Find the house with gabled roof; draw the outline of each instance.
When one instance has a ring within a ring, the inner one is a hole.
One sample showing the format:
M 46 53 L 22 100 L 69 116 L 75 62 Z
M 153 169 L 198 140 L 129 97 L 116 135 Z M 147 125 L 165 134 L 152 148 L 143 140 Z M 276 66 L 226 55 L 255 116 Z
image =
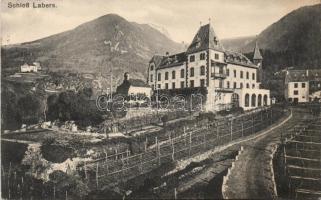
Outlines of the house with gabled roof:
M 142 97 L 146 97 L 150 98 L 152 90 L 150 86 L 144 81 L 140 79 L 132 79 L 129 77 L 129 73 L 126 72 L 124 75 L 124 79 L 122 83 L 122 84 L 119 85 L 116 90 L 116 93 L 125 96 L 123 97 L 131 96 Z
M 162 56 L 158 55 L 153 56 L 149 63 L 148 72 L 148 83 L 155 92 L 159 93 L 171 91 L 171 94 L 184 94 L 187 90 L 198 91 L 197 89 L 201 89 L 207 91 L 202 95 L 205 95 L 206 102 L 204 108 L 210 111 L 220 110 L 236 106 L 242 107 L 247 110 L 263 106 L 270 105 L 270 91 L 262 88 L 260 82 L 262 79 L 262 62 L 263 58 L 261 54 L 257 42 L 254 51 L 253 62 L 241 53 L 236 52 L 226 51 L 217 36 L 211 24 L 207 24 L 200 27 L 186 51 L 171 55 L 167 54 Z
M 284 95 L 286 100 L 291 103 L 304 103 L 314 101 L 320 101 L 321 99 L 321 70 L 319 69 L 314 69 L 310 70 L 288 70 L 286 71 L 285 80 L 285 91 Z

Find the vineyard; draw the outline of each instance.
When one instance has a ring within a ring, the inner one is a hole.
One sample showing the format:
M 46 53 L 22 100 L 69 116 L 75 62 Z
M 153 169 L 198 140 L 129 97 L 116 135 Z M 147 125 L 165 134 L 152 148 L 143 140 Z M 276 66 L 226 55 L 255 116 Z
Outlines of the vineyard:
M 321 151 L 321 118 L 316 118 L 309 121 L 304 125 L 298 128 L 296 128 L 289 138 L 286 139 L 285 143 L 282 147 L 282 154 L 284 165 L 284 171 L 286 175 L 286 181 L 288 186 L 287 190 L 290 198 L 301 199 L 316 199 L 321 197 Z
M 283 111 L 278 109 L 267 108 L 258 111 L 231 118 L 224 118 L 191 127 L 182 127 L 180 132 L 170 132 L 167 137 L 154 136 L 154 140 L 147 140 L 145 146 L 148 146 L 143 153 L 132 155 L 128 153 L 109 155 L 97 160 L 85 163 L 79 167 L 79 171 L 89 187 L 95 189 L 110 187 L 119 183 L 123 183 L 134 177 L 148 172 L 159 167 L 160 165 L 182 159 L 192 157 L 197 154 L 219 147 L 232 141 L 237 140 L 255 133 L 265 128 L 278 120 L 283 115 Z

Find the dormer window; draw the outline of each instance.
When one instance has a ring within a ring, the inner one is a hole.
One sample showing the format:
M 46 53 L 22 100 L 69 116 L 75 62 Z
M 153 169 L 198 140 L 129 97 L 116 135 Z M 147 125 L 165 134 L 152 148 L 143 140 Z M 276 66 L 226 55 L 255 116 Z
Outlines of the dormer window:
M 196 56 L 192 55 L 190 57 L 190 62 L 194 62 L 195 61 L 195 57 Z
M 151 72 L 154 68 L 154 66 L 152 64 L 150 67 Z
M 218 45 L 217 37 L 214 36 L 214 44 L 217 45 Z

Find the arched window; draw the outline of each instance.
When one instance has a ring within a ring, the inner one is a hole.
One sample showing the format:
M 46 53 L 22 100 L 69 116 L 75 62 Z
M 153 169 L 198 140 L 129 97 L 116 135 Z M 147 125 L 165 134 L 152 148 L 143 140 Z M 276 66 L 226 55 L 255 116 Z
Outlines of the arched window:
M 150 67 L 151 72 L 154 68 L 154 66 L 152 64 Z
M 200 75 L 205 75 L 205 66 L 201 66 L 200 69 Z
M 260 93 L 258 96 L 258 106 L 262 106 L 262 95 Z
M 176 77 L 176 72 L 174 71 L 172 71 L 172 79 L 175 79 Z
M 246 94 L 245 97 L 245 107 L 249 107 L 249 94 Z
M 246 88 L 250 88 L 249 83 L 247 83 L 246 86 Z
M 166 72 L 165 73 L 165 80 L 168 80 L 168 74 L 170 73 Z
M 190 77 L 194 77 L 194 68 L 192 68 L 194 67 L 190 68 Z
M 252 94 L 251 101 L 251 105 L 252 107 L 256 107 L 256 95 L 254 94 Z
M 263 102 L 265 107 L 267 104 L 267 99 L 268 99 L 267 95 L 264 95 Z
M 181 69 L 180 74 L 181 78 L 184 78 L 185 77 L 185 73 L 184 69 Z

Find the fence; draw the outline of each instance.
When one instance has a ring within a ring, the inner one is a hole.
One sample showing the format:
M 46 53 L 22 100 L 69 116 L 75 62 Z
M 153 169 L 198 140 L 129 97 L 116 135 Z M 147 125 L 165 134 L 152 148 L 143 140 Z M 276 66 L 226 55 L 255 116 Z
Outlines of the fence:
M 302 126 L 295 128 L 291 133 L 289 138 L 287 138 L 284 145 L 282 145 L 283 163 L 285 178 L 288 184 L 288 191 L 289 198 L 302 199 L 307 199 L 309 198 L 316 199 L 321 197 L 321 193 L 320 189 L 321 185 L 321 158 L 321 139 L 320 135 L 321 131 L 321 119 L 316 118 L 313 120 L 311 120 Z
M 267 108 L 259 111 L 243 115 L 233 118 L 225 118 L 203 124 L 201 126 L 189 127 L 190 128 L 182 127 L 181 133 L 175 135 L 169 134 L 167 139 L 163 138 L 161 140 L 157 137 L 154 138 L 154 142 L 150 144 L 149 148 L 145 148 L 145 152 L 136 155 L 118 156 L 112 155 L 105 158 L 99 159 L 94 162 L 86 163 L 79 169 L 80 173 L 87 182 L 88 186 L 99 188 L 104 185 L 113 184 L 124 182 L 129 179 L 152 170 L 165 163 L 193 156 L 194 155 L 214 148 L 218 146 L 223 145 L 240 138 L 245 137 L 265 128 L 279 119 L 283 115 L 283 111 L 277 109 Z

